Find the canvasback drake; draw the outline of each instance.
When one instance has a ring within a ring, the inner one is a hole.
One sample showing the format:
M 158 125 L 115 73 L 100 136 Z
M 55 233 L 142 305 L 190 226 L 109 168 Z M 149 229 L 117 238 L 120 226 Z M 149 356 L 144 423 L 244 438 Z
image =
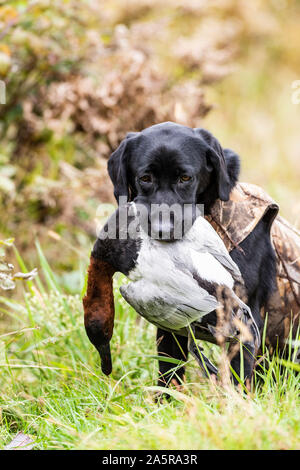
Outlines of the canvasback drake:
M 179 239 L 167 242 L 151 238 L 144 230 L 139 220 L 135 204 L 131 202 L 119 207 L 100 232 L 92 252 L 93 258 L 102 260 L 113 266 L 114 270 L 124 273 L 130 282 L 121 286 L 120 291 L 124 299 L 134 308 L 137 313 L 156 326 L 168 331 L 187 336 L 189 340 L 189 350 L 206 373 L 217 374 L 217 369 L 200 351 L 194 339 L 205 337 L 201 334 L 203 317 L 221 307 L 220 289 L 226 292 L 226 298 L 230 297 L 232 302 L 231 319 L 236 318 L 247 326 L 251 333 L 253 344 L 259 344 L 260 334 L 249 307 L 234 292 L 236 285 L 244 285 L 239 268 L 230 256 L 222 240 L 207 220 L 201 216 L 197 217 L 189 230 Z M 227 331 L 227 341 L 239 336 L 239 332 L 236 323 L 230 321 L 230 327 Z M 207 335 L 217 336 L 217 324 L 207 324 Z M 112 221 L 118 226 L 114 237 L 108 236 L 108 229 Z M 134 225 L 134 236 L 128 236 L 130 223 Z

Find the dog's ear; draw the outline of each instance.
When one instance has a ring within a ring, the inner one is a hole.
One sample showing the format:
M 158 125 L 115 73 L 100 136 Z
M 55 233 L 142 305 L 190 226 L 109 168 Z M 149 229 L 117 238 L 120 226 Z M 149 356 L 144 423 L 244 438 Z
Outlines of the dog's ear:
M 217 176 L 217 183 L 218 197 L 224 201 L 228 201 L 232 186 L 229 176 L 223 150 L 220 144 L 216 138 L 209 132 L 204 129 L 197 128 L 193 131 L 206 143 L 206 156 L 208 161 L 212 166 Z
M 121 142 L 119 146 L 111 155 L 108 161 L 108 172 L 112 182 L 114 186 L 114 196 L 119 204 L 119 199 L 122 195 L 127 198 L 127 201 L 130 200 L 130 193 L 127 175 L 128 157 L 128 144 L 132 138 L 136 137 L 140 133 L 136 132 L 131 132 L 126 135 L 125 139 Z
M 228 174 L 232 187 L 234 187 L 238 181 L 240 173 L 240 158 L 238 154 L 232 150 L 230 149 L 223 149 L 223 151 L 227 167 L 227 170 Z

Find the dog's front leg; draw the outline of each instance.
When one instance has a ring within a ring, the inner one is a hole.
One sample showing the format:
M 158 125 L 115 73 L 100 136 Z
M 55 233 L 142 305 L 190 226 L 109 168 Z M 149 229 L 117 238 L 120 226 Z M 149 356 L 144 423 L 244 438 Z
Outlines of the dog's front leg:
M 87 291 L 83 300 L 84 312 L 84 321 L 86 332 L 90 340 L 100 354 L 101 362 L 101 367 L 104 374 L 109 375 L 112 370 L 112 365 L 110 347 L 110 341 L 113 333 L 114 319 L 114 302 L 112 278 L 115 270 L 111 265 L 106 262 L 91 256 L 88 271 Z

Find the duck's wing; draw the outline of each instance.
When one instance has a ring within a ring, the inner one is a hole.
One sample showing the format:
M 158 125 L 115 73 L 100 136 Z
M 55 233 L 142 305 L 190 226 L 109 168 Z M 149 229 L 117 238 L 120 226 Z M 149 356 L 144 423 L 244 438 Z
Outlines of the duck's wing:
M 223 267 L 228 270 L 235 280 L 241 280 L 242 278 L 241 273 L 237 265 L 230 256 L 228 252 L 224 252 L 223 250 L 218 249 L 215 244 L 210 243 L 208 239 L 206 245 L 204 245 L 204 250 L 206 250 L 219 262 L 220 262 Z
M 199 247 L 199 252 L 207 252 L 211 254 L 224 268 L 228 270 L 235 280 L 241 280 L 242 276 L 240 271 L 237 265 L 230 256 L 229 252 L 226 248 L 224 243 L 220 237 L 207 220 L 202 217 L 198 217 L 196 221 L 197 225 L 198 237 L 196 231 L 193 236 L 198 238 L 199 242 L 196 246 Z
M 211 295 L 196 285 L 196 288 L 188 292 L 168 291 L 168 289 L 162 289 L 158 286 L 154 285 L 150 286 L 142 280 L 122 286 L 120 289 L 121 293 L 124 298 L 136 311 L 139 314 L 155 325 L 175 331 L 185 327 L 191 323 L 199 319 L 217 308 L 219 304 L 215 297 Z

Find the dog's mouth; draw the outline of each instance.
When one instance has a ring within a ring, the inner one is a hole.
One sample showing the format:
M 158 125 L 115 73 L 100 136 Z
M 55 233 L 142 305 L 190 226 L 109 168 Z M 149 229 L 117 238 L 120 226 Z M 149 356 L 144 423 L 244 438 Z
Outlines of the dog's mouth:
M 163 211 L 151 211 L 148 220 L 148 234 L 151 238 L 166 242 L 172 242 L 183 239 L 194 223 L 197 217 L 201 214 L 195 205 L 178 206 L 176 209 L 168 207 Z
M 174 214 L 170 213 L 166 219 L 162 213 L 154 213 L 149 215 L 148 234 L 151 238 L 156 239 L 162 241 L 170 242 L 175 240 L 178 238 L 182 238 L 182 229 L 176 236 L 175 229 L 175 221 Z
M 191 228 L 197 218 L 203 214 L 203 207 L 196 204 L 178 204 L 180 203 L 169 205 L 164 203 L 162 204 L 139 202 L 134 201 L 129 212 L 131 216 L 137 217 L 139 230 L 140 231 L 148 235 L 150 238 L 166 242 L 172 242 L 183 239 L 184 237 Z M 130 227 L 130 234 L 132 228 Z M 135 228 L 134 223 L 133 228 Z

